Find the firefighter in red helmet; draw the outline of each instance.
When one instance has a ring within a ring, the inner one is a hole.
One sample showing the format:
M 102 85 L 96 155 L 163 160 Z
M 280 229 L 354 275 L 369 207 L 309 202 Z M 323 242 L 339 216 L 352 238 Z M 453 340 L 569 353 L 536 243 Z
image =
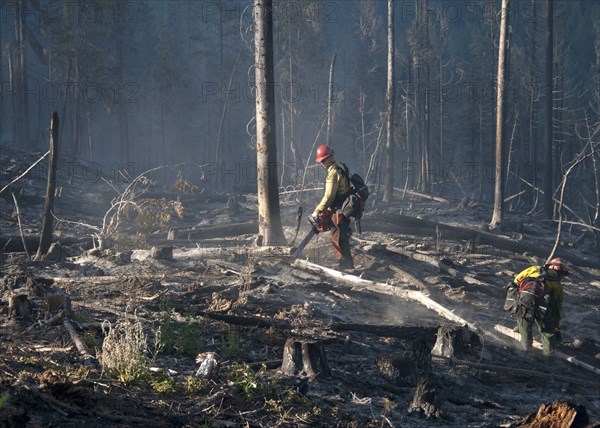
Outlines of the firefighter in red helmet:
M 563 299 L 563 290 L 562 279 L 569 274 L 566 262 L 559 258 L 554 258 L 542 266 L 532 266 L 520 272 L 507 287 L 507 297 L 505 309 L 510 311 L 515 315 L 517 322 L 517 327 L 521 337 L 521 343 L 524 350 L 530 350 L 532 345 L 532 330 L 533 324 L 537 324 L 540 334 L 544 355 L 553 355 L 556 341 L 562 341 L 560 325 Z
M 322 200 L 317 206 L 311 216 L 313 220 L 318 222 L 322 215 L 327 210 L 331 210 L 331 218 L 332 226 L 331 239 L 339 269 L 353 269 L 354 265 L 350 247 L 350 219 L 343 215 L 341 208 L 344 201 L 349 194 L 351 189 L 348 177 L 348 169 L 343 163 L 334 159 L 334 151 L 330 146 L 322 145 L 317 148 L 315 161 L 322 164 L 327 171 L 325 190 Z

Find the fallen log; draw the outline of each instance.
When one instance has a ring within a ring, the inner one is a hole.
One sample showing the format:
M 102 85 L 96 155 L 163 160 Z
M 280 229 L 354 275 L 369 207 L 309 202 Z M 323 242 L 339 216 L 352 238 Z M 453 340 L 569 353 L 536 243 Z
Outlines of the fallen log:
M 206 239 L 219 237 L 234 236 L 258 233 L 258 224 L 255 220 L 251 222 L 232 224 L 208 225 L 190 229 L 172 229 L 174 233 L 173 239 Z
M 404 290 L 397 287 L 364 279 L 315 264 L 308 261 L 298 259 L 294 261 L 294 265 L 310 270 L 322 273 L 331 277 L 359 286 L 361 286 L 370 291 L 392 295 L 398 297 L 416 301 L 429 309 L 433 310 L 441 316 L 447 319 L 469 327 L 474 332 L 479 333 L 497 341 L 502 342 L 502 340 L 492 332 L 479 328 L 474 324 L 462 318 L 440 304 L 418 291 L 412 290 Z
M 530 243 L 523 241 L 519 241 L 488 232 L 449 225 L 428 220 L 408 216 L 400 214 L 378 213 L 376 214 L 367 214 L 365 217 L 365 225 L 369 224 L 370 229 L 378 224 L 385 223 L 392 224 L 411 234 L 424 234 L 436 237 L 441 232 L 445 238 L 461 240 L 472 240 L 481 243 L 491 245 L 498 248 L 517 253 L 527 252 L 535 255 L 545 260 L 548 254 L 550 248 L 540 244 L 539 238 Z M 554 256 L 567 258 L 572 264 L 588 267 L 599 268 L 600 264 L 597 260 L 584 258 L 576 255 L 564 248 L 559 248 Z
M 68 318 L 63 318 L 63 325 L 64 325 L 80 354 L 84 360 L 84 365 L 89 366 L 93 365 L 94 358 L 89 352 L 85 344 L 81 340 L 79 336 L 76 332 L 73 326 L 70 322 Z
M 400 248 L 390 248 L 379 245 L 375 245 L 369 248 L 368 252 L 375 254 L 383 255 L 389 257 L 396 257 L 400 256 L 406 259 L 411 259 L 427 263 L 432 266 L 437 267 L 440 271 L 445 272 L 469 284 L 474 285 L 489 287 L 490 285 L 453 268 L 451 262 L 446 259 L 438 260 L 435 258 L 421 253 L 408 251 Z
M 591 365 L 576 359 L 576 358 L 563 353 L 555 349 L 555 355 L 579 367 L 583 368 L 596 374 L 600 376 L 600 369 Z M 520 342 L 521 337 L 519 333 L 512 330 L 502 325 L 496 324 L 494 327 L 496 331 L 508 336 Z M 534 348 L 542 350 L 544 346 L 539 342 L 534 340 L 532 344 Z
M 378 325 L 332 322 L 325 325 L 307 322 L 303 325 L 308 329 L 314 327 L 326 328 L 335 331 L 352 331 L 371 334 L 382 337 L 392 337 L 404 339 L 409 339 L 424 338 L 430 341 L 435 341 L 435 335 L 438 329 L 437 326 L 428 327 L 414 326 Z M 239 316 L 219 313 L 200 311 L 195 311 L 196 315 L 236 325 L 252 327 L 269 328 L 275 328 L 283 330 L 289 330 L 298 328 L 287 320 L 263 317 L 249 316 Z
M 394 193 L 399 193 L 416 197 L 423 199 L 439 202 L 445 204 L 449 204 L 450 202 L 446 199 L 440 197 L 419 193 L 410 190 L 394 187 Z
M 25 250 L 21 237 L 17 235 L 4 235 L 0 237 L 0 251 L 7 253 L 20 252 L 24 252 Z M 58 240 L 64 248 L 66 246 L 80 245 L 85 248 L 91 248 L 91 240 L 87 238 L 75 238 L 63 237 Z M 40 239 L 40 236 L 25 235 L 23 239 L 28 250 L 32 252 L 37 251 Z
M 596 388 L 600 388 L 600 382 L 596 382 L 585 379 L 575 378 L 568 376 L 551 373 L 547 373 L 530 370 L 508 366 L 493 365 L 458 359 L 453 357 L 449 357 L 434 355 L 432 358 L 447 361 L 451 364 L 460 365 L 471 367 L 494 372 L 509 373 L 522 376 L 536 378 L 553 379 L 557 381 L 566 382 L 575 385 L 587 386 Z

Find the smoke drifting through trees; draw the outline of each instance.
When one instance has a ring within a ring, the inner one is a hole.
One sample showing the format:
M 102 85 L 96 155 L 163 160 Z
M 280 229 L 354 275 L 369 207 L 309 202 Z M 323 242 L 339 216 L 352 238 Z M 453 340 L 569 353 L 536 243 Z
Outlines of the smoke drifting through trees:
M 167 182 L 181 170 L 191 182 L 228 192 L 256 191 L 254 143 L 252 139 L 255 97 L 252 38 L 252 1 L 135 1 L 129 0 L 92 2 L 7 0 L 0 6 L 1 143 L 44 151 L 47 145 L 47 117 L 55 109 L 61 115 L 62 166 L 80 159 L 89 163 L 85 166 L 74 163 L 82 180 L 92 177 L 122 178 L 120 171 L 132 176 L 158 164 L 183 165 L 162 176 Z M 496 82 L 500 1 L 430 1 L 426 2 L 394 1 L 395 79 L 393 185 L 492 201 L 493 191 Z M 314 142 L 324 143 L 327 135 L 321 130 L 327 113 L 329 68 L 333 54 L 337 55 L 332 99 L 335 119 L 331 140 L 338 156 L 348 162 L 351 169 L 366 175 L 371 159 L 374 169 L 369 178 L 383 184 L 385 161 L 373 153 L 386 139 L 387 3 L 379 1 L 281 1 L 273 1 L 276 127 L 280 186 L 295 186 L 301 181 Z M 553 1 L 555 93 L 551 120 L 542 113 L 548 104 L 548 83 L 543 81 L 540 66 L 548 58 L 545 43 L 547 8 L 540 2 L 510 1 L 511 41 L 508 65 L 504 143 L 506 197 L 527 189 L 527 197 L 512 199 L 510 204 L 543 208 L 533 188 L 542 188 L 546 168 L 552 168 L 554 186 L 561 181 L 561 167 L 585 144 L 577 130 L 588 129 L 592 135 L 598 128 L 598 80 L 599 6 L 595 1 Z M 585 214 L 596 199 L 593 157 L 583 164 L 577 176 L 578 192 L 566 193 L 566 204 Z M 539 158 L 549 128 L 555 140 L 551 165 Z M 319 182 L 322 173 L 308 165 L 309 181 Z

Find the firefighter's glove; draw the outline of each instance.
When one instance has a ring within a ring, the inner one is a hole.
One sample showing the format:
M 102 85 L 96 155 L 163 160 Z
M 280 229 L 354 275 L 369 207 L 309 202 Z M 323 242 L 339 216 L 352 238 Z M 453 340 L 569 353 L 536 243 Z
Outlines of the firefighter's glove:
M 311 223 L 318 224 L 319 222 L 319 213 L 316 211 L 315 211 L 310 215 L 309 215 L 308 219 Z
M 562 338 L 561 331 L 558 327 L 555 331 L 554 336 L 557 342 L 562 342 Z

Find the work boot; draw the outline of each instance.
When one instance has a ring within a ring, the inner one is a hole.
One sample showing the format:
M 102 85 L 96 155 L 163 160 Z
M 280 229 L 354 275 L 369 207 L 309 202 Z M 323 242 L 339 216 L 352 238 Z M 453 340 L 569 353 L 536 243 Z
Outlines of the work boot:
M 354 269 L 354 265 L 353 260 L 350 256 L 349 258 L 342 258 L 339 262 L 338 266 L 340 270 L 349 269 Z

